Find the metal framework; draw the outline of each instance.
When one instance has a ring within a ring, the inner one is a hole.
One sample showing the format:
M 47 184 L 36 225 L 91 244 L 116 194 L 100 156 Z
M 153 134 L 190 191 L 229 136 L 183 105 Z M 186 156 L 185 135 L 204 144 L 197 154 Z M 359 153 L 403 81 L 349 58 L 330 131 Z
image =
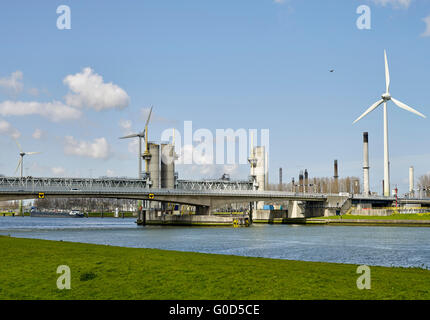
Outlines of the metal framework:
M 25 177 L 21 178 L 17 177 L 0 177 L 0 189 L 4 190 L 23 187 L 21 188 L 32 189 L 42 188 L 45 190 L 67 190 L 69 191 L 85 189 L 85 190 L 116 189 L 122 188 L 127 189 L 139 189 L 146 188 L 146 184 L 145 180 L 122 178 L 97 178 L 93 179 L 89 178 L 47 178 Z
M 253 185 L 252 181 L 239 181 L 217 180 L 205 180 L 201 181 L 185 180 L 178 180 L 178 184 L 177 188 L 181 190 L 227 190 L 231 191 L 236 190 L 253 190 Z
M 6 190 L 23 188 L 36 190 L 39 188 L 46 190 L 64 190 L 68 191 L 81 190 L 95 191 L 99 190 L 138 189 L 148 189 L 147 179 L 115 178 L 53 178 L 23 177 L 24 178 L 14 177 L 0 177 L 0 190 Z M 212 190 L 216 191 L 252 190 L 252 181 L 207 180 L 199 181 L 189 180 L 177 180 L 177 190 L 195 191 Z

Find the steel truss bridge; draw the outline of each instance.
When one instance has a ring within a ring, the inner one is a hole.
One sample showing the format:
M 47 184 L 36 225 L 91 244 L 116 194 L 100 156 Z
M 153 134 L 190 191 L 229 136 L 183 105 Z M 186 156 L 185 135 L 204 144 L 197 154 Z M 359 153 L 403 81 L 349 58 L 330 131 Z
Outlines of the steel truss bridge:
M 17 188 L 21 187 L 30 188 L 48 188 L 62 190 L 82 189 L 89 190 L 126 188 L 139 189 L 147 189 L 146 180 L 129 178 L 110 178 L 106 177 L 100 178 L 53 178 L 25 177 L 21 178 L 17 177 L 0 177 L 0 188 Z M 253 184 L 250 180 L 237 181 L 223 180 L 203 180 L 199 181 L 189 180 L 177 180 L 177 189 L 182 190 L 252 190 Z
M 303 201 L 316 207 L 324 206 L 331 207 L 331 203 L 337 203 L 340 197 L 344 201 L 348 199 L 365 202 L 370 201 L 382 201 L 386 202 L 395 201 L 394 197 L 373 196 L 369 197 L 358 195 L 341 196 L 337 194 L 323 194 L 268 191 L 258 191 L 252 190 L 253 186 L 252 181 L 208 180 L 199 181 L 185 180 L 178 180 L 177 189 L 149 189 L 145 180 L 128 178 L 72 178 L 0 177 L 0 200 L 13 200 L 38 198 L 40 192 L 50 197 L 99 198 L 132 199 L 176 203 L 215 208 L 230 203 L 240 203 L 260 201 L 271 201 L 275 203 L 288 200 Z M 430 204 L 430 199 L 399 199 L 398 202 L 403 204 L 412 203 Z M 330 198 L 337 198 L 336 202 L 330 200 Z
M 191 181 L 187 180 L 179 181 L 177 189 L 149 189 L 144 180 L 119 178 L 99 178 L 95 179 L 83 178 L 45 178 L 25 177 L 21 178 L 11 177 L 0 177 L 0 200 L 13 200 L 38 198 L 41 192 L 47 197 L 103 198 L 132 199 L 176 203 L 215 208 L 228 203 L 241 203 L 259 201 L 280 201 L 293 200 L 317 202 L 324 202 L 328 196 L 321 194 L 300 193 L 269 191 L 252 191 L 252 181 L 227 181 L 221 180 L 209 181 Z

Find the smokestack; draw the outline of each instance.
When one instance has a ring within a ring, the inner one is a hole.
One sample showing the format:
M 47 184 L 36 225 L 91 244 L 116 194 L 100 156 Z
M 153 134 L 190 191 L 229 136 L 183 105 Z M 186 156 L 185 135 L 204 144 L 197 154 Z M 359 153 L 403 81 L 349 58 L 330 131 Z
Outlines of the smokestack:
M 279 168 L 279 189 L 282 190 L 282 168 Z
M 364 195 L 370 195 L 369 176 L 369 163 L 368 142 L 368 132 L 364 132 L 363 135 L 363 191 Z
M 293 176 L 292 179 L 292 192 L 295 192 L 295 180 Z
M 338 181 L 339 176 L 338 175 L 338 160 L 334 160 L 334 188 L 333 192 L 336 193 L 338 193 L 339 188 Z
M 307 169 L 305 169 L 304 178 L 305 179 L 304 182 L 304 191 L 305 193 L 308 192 L 308 188 L 309 182 L 308 177 L 308 173 Z
M 409 193 L 410 197 L 413 197 L 414 195 L 414 168 L 412 165 L 409 169 Z
M 334 160 L 334 179 L 337 180 L 339 176 L 338 175 L 338 160 Z
M 301 171 L 299 175 L 299 192 L 302 193 L 303 193 L 303 172 Z

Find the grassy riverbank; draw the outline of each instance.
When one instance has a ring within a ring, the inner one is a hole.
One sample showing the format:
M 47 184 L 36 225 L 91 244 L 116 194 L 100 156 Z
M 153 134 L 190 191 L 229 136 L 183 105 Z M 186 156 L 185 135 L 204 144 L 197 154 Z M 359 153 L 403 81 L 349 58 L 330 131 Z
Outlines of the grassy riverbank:
M 371 267 L 372 290 L 357 290 L 356 283 L 358 276 L 355 265 L 307 262 L 194 253 L 132 248 L 126 248 L 65 242 L 13 238 L 0 236 L 0 299 L 430 299 L 430 271 L 421 269 Z M 59 265 L 68 265 L 71 270 L 71 290 L 59 290 L 56 286 L 57 277 L 56 270 Z

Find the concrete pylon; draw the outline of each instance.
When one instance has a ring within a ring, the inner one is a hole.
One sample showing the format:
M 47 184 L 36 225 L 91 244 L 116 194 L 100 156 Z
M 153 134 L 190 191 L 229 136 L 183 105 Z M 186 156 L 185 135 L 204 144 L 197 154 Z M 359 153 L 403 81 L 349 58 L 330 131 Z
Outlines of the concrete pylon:
M 255 177 L 256 182 L 258 186 L 258 191 L 265 191 L 267 182 L 266 172 L 267 168 L 266 152 L 264 146 L 258 146 L 253 149 L 252 156 L 254 160 L 254 166 L 251 166 L 251 172 Z M 264 205 L 264 201 L 258 201 L 257 204 L 257 209 L 263 209 Z
M 412 165 L 409 169 L 409 195 L 410 197 L 414 197 L 414 168 Z

